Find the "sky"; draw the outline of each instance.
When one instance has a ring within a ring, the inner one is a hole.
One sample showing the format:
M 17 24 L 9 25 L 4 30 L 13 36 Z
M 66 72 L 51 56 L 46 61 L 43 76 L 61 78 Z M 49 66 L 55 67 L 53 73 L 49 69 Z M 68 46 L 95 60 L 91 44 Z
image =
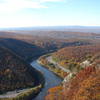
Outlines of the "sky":
M 100 0 L 0 0 L 0 28 L 9 27 L 25 27 L 42 26 L 69 26 L 73 25 L 84 26 L 100 26 Z

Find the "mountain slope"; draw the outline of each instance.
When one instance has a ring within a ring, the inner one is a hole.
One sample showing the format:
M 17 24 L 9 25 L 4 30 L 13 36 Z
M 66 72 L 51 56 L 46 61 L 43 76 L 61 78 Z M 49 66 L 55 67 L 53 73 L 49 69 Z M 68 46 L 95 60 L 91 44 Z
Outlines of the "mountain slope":
M 87 46 L 83 46 L 73 47 L 68 47 L 64 48 L 53 54 L 54 57 L 56 57 L 56 61 L 60 62 L 64 61 L 66 62 L 62 64 L 64 67 L 67 66 L 66 68 L 71 67 L 73 67 L 74 71 L 75 71 L 74 67 L 76 67 L 75 65 L 71 66 L 69 66 L 69 63 L 71 63 L 75 62 L 81 66 L 79 67 L 82 67 L 82 69 L 78 70 L 77 73 L 76 73 L 72 75 L 72 73 L 68 74 L 65 78 L 62 85 L 60 86 L 55 87 L 48 90 L 48 93 L 45 99 L 46 100 L 100 100 L 100 45 L 91 45 Z M 90 61 L 90 64 L 84 67 L 83 66 L 79 64 L 85 61 Z
M 89 58 L 90 58 L 95 55 L 95 54 L 100 52 L 100 45 L 85 45 L 81 46 L 75 46 L 73 47 L 69 46 L 71 47 L 66 47 L 62 49 L 59 50 L 53 54 L 54 57 L 60 61 L 65 60 L 71 60 L 71 59 L 77 62 L 81 62 Z
M 68 81 L 63 83 L 63 86 L 59 86 L 52 88 L 48 90 L 48 93 L 45 99 L 46 100 L 100 100 L 100 68 L 100 62 L 98 63 L 96 63 L 98 64 L 94 66 L 91 66 L 87 67 L 83 70 L 78 73 L 77 74 L 77 75 L 68 82 Z M 98 65 L 99 65 L 98 67 L 97 65 Z
M 38 84 L 39 84 L 42 78 L 40 80 L 40 73 L 34 69 L 29 65 L 27 64 L 17 56 L 7 49 L 3 47 L 0 47 L 0 93 L 1 93 L 12 90 L 16 89 L 29 87 L 33 87 Z
M 91 44 L 87 41 L 73 40 L 72 41 L 62 40 L 57 40 L 59 39 L 55 40 L 50 38 L 45 38 L 47 39 L 39 37 L 35 37 L 29 38 L 31 37 L 25 37 L 25 41 L 24 38 L 20 39 L 6 38 L 0 38 L 0 46 L 3 46 L 9 49 L 18 55 L 26 61 L 31 61 L 31 60 L 40 56 L 46 53 L 55 51 L 56 50 L 60 48 L 62 48 L 66 46 L 70 46 L 71 44 L 71 46 L 76 45 L 84 45 Z
M 19 40 L 13 39 L 7 38 L 9 39 L 2 39 L 4 38 L 0 39 L 0 45 L 5 47 L 9 49 L 21 57 L 26 61 L 29 59 L 31 59 L 33 56 L 33 58 L 39 56 L 39 53 L 43 54 L 41 53 L 43 52 L 42 48 L 39 47 L 35 45 L 32 45 L 26 42 Z

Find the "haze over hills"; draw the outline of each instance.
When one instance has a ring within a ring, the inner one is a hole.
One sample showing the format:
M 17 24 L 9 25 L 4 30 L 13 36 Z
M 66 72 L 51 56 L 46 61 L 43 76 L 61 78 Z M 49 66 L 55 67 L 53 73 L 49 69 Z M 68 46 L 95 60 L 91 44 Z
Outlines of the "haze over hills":
M 62 39 L 72 39 L 72 38 L 76 39 L 80 38 L 81 39 L 100 39 L 100 34 L 96 33 L 86 32 L 77 32 L 73 31 L 73 32 L 68 31 L 67 33 L 67 31 L 63 31 L 51 30 L 25 30 L 27 31 L 23 30 L 25 31 L 21 30 L 15 30 L 11 31 L 12 30 L 8 31 L 0 31 L 0 37 L 8 38 L 13 37 L 11 38 L 16 38 L 14 37 L 18 38 L 22 37 L 26 39 L 27 38 L 31 38 L 31 39 L 37 36 L 40 38 L 47 38 Z
M 40 31 L 38 30 L 43 31 L 51 31 L 49 30 L 54 31 L 61 31 L 74 32 L 83 32 L 96 33 L 100 33 L 100 26 L 37 26 L 33 27 L 22 27 L 8 28 L 0 28 L 0 30 L 6 31 L 4 30 L 9 31 L 35 31 L 37 30 Z

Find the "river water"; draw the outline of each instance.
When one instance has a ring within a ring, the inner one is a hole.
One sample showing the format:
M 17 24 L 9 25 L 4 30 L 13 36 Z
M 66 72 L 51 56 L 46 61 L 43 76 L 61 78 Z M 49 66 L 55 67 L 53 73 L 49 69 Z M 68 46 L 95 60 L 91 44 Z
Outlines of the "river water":
M 32 100 L 44 100 L 44 98 L 46 94 L 48 89 L 58 85 L 62 82 L 62 79 L 54 74 L 54 73 L 43 67 L 36 61 L 34 61 L 31 63 L 32 67 L 33 67 L 38 70 L 42 72 L 45 78 L 45 83 L 44 87 L 41 92 L 37 95 L 37 97 Z

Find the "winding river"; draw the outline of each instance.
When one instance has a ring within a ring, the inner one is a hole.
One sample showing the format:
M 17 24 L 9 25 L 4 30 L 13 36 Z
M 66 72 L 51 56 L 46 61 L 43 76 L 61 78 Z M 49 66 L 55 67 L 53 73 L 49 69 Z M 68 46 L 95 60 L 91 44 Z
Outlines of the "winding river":
M 62 81 L 63 80 L 54 74 L 54 73 L 43 67 L 36 61 L 34 61 L 31 63 L 32 67 L 33 67 L 38 70 L 42 72 L 45 78 L 45 83 L 44 87 L 41 92 L 37 95 L 37 97 L 32 100 L 44 100 L 45 95 L 46 95 L 48 89 L 55 86 L 59 85 Z

